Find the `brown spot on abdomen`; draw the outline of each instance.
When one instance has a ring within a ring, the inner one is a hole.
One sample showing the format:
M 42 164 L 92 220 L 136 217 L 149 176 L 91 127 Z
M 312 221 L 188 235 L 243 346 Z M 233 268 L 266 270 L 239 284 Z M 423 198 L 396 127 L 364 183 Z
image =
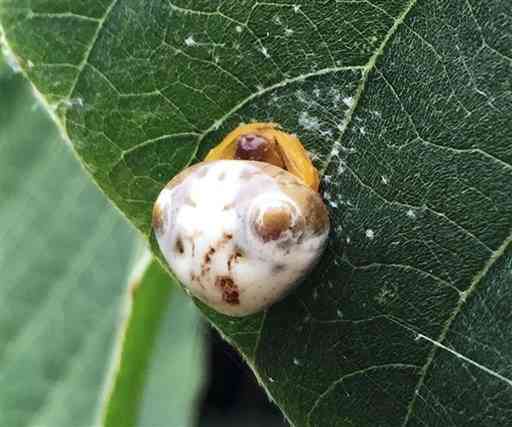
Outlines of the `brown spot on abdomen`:
M 228 260 L 228 269 L 231 273 L 233 266 L 233 264 L 237 263 L 238 260 L 243 257 L 243 253 L 241 249 L 237 247 L 235 247 L 235 252 L 231 254 L 231 255 Z
M 204 262 L 205 264 L 209 264 L 211 262 L 211 258 L 215 253 L 216 252 L 215 248 L 212 247 L 211 246 L 205 255 L 204 258 Z
M 239 295 L 239 291 L 238 287 L 230 277 L 226 276 L 218 276 L 214 285 L 222 291 L 222 297 L 223 301 L 231 305 L 236 305 L 240 304 Z
M 212 247 L 210 247 L 204 256 L 204 257 L 201 270 L 201 274 L 204 275 L 209 272 L 211 267 L 210 265 L 212 256 L 216 253 L 216 249 Z

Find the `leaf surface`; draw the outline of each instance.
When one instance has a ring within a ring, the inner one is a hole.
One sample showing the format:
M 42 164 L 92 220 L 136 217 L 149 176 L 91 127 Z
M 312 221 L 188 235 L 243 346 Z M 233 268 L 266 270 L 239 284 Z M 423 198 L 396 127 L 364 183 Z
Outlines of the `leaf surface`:
M 112 206 L 85 174 L 67 146 L 62 141 L 45 111 L 34 99 L 25 80 L 8 70 L 0 57 L 0 271 L 2 275 L 0 293 L 0 425 L 14 427 L 89 427 L 99 425 L 106 406 L 113 408 L 120 401 L 130 403 L 121 414 L 111 411 L 110 424 L 141 427 L 167 424 L 185 426 L 194 425 L 195 404 L 204 375 L 202 337 L 198 323 L 199 313 L 165 273 L 155 263 L 150 267 L 143 279 L 133 305 L 121 309 L 131 297 L 129 282 L 142 242 L 136 232 Z M 118 381 L 111 399 L 109 375 L 113 370 L 128 381 Z M 113 357 L 114 350 L 123 336 L 128 342 L 138 341 Z M 169 384 L 180 384 L 180 393 L 168 393 Z M 122 315 L 128 308 L 132 308 L 129 322 L 125 322 Z
M 119 212 L 115 211 L 107 200 L 85 174 L 67 146 L 63 143 L 46 113 L 34 99 L 24 79 L 8 71 L 0 60 L 0 271 L 2 275 L 0 292 L 0 425 L 15 427 L 29 426 L 54 427 L 89 427 L 95 424 L 103 394 L 104 381 L 116 339 L 116 332 L 121 304 L 140 239 Z
M 205 355 L 202 330 L 197 309 L 192 302 L 154 259 L 149 265 L 140 280 L 132 284 L 127 306 L 128 313 L 124 335 L 114 370 L 113 384 L 105 411 L 104 420 L 105 427 L 139 427 L 167 425 L 172 426 L 196 426 L 197 402 L 205 376 Z
M 208 149 L 242 121 L 273 121 L 298 134 L 312 154 L 323 175 L 323 194 L 330 207 L 333 229 L 328 250 L 320 266 L 295 294 L 261 315 L 241 320 L 228 319 L 204 309 L 211 320 L 243 354 L 290 421 L 297 426 L 377 425 L 382 426 L 507 425 L 512 409 L 510 311 L 495 309 L 509 292 L 507 263 L 512 224 L 512 4 L 507 0 L 398 0 L 261 2 L 225 0 L 77 1 L 70 5 L 59 1 L 1 0 L 0 17 L 8 43 L 27 74 L 52 105 L 73 107 L 58 109 L 62 123 L 81 158 L 108 195 L 146 235 L 150 233 L 151 206 L 163 185 L 184 166 L 203 158 Z

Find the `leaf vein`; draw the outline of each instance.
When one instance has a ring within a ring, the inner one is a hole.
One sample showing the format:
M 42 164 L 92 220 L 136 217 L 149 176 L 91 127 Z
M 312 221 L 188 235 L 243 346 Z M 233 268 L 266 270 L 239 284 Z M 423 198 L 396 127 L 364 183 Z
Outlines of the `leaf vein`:
M 208 134 L 220 128 L 226 120 L 246 105 L 255 99 L 275 90 L 286 86 L 292 84 L 305 81 L 310 78 L 324 75 L 333 74 L 342 71 L 364 70 L 365 66 L 354 65 L 356 66 L 348 66 L 332 67 L 326 68 L 316 71 L 310 73 L 302 74 L 292 78 L 287 78 L 251 94 L 242 100 L 207 129 L 202 133 L 199 139 L 200 144 Z
M 422 334 L 417 334 L 423 339 L 433 344 L 432 350 L 424 366 L 413 396 L 410 402 L 402 427 L 406 427 L 411 419 L 412 414 L 417 396 L 424 383 L 426 376 L 439 348 L 449 352 L 458 358 L 467 362 L 511 386 L 512 386 L 512 379 L 507 378 L 498 373 L 444 345 L 443 342 L 447 335 L 452 324 L 457 317 L 468 298 L 474 293 L 478 286 L 491 268 L 495 263 L 505 252 L 508 247 L 512 242 L 512 232 L 500 247 L 489 259 L 483 268 L 474 278 L 469 288 L 463 293 L 455 310 L 446 323 L 438 339 L 434 340 Z
M 483 242 L 480 238 L 452 219 L 445 214 L 434 209 L 426 205 L 420 206 L 409 204 L 395 200 L 389 200 L 372 187 L 364 182 L 362 180 L 353 169 L 346 165 L 345 166 L 346 170 L 349 171 L 360 185 L 372 193 L 382 201 L 387 204 L 392 205 L 421 210 L 426 210 L 439 217 L 444 219 L 462 231 L 478 243 L 484 249 L 492 255 L 495 251 Z
M 365 66 L 363 76 L 356 90 L 356 91 L 351 108 L 347 112 L 343 127 L 342 127 L 338 141 L 341 141 L 352 120 L 353 115 L 364 92 L 369 75 L 374 69 L 378 59 L 383 53 L 388 43 L 416 4 L 418 0 L 410 0 L 407 5 L 396 20 L 384 38 L 381 44 Z M 336 149 L 336 143 L 328 156 L 325 165 L 322 170 L 322 174 L 326 171 L 332 160 L 335 156 Z
M 78 71 L 76 76 L 72 83 L 68 94 L 67 99 L 71 99 L 76 89 L 76 87 L 85 67 L 88 62 L 94 48 L 99 38 L 104 27 L 106 21 L 119 1 L 120 0 L 112 0 L 110 4 L 107 8 L 104 14 L 98 21 L 98 26 L 88 47 L 84 54 L 83 58 L 78 67 Z
M 307 415 L 307 426 L 311 426 L 311 420 L 312 414 L 321 402 L 329 393 L 333 391 L 336 386 L 341 383 L 347 379 L 355 376 L 364 375 L 370 372 L 378 370 L 387 369 L 409 369 L 416 370 L 420 368 L 419 366 L 411 364 L 395 363 L 390 363 L 386 364 L 372 366 L 349 373 L 344 375 L 335 381 L 320 395 Z

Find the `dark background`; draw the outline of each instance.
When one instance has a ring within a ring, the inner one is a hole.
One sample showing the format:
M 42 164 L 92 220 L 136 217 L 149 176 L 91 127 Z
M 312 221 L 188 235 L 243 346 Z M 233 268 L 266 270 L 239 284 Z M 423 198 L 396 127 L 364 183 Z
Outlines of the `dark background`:
M 209 357 L 207 369 L 210 377 L 206 383 L 204 400 L 200 409 L 201 413 L 199 427 L 285 427 L 289 426 L 284 417 L 274 404 L 270 402 L 264 390 L 258 385 L 255 377 L 250 369 L 243 361 L 236 351 L 220 337 L 217 331 L 211 329 L 207 332 L 209 345 Z

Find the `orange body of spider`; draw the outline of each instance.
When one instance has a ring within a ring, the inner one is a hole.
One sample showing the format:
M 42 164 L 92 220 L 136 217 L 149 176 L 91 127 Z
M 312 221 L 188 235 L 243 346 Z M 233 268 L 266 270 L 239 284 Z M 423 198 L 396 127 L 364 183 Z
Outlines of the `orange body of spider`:
M 279 126 L 273 123 L 254 123 L 240 126 L 227 135 L 222 142 L 208 153 L 205 161 L 220 160 L 249 160 L 266 162 L 286 170 L 303 181 L 311 190 L 318 191 L 320 182 L 319 174 L 299 139 L 295 135 L 287 133 L 279 129 Z

